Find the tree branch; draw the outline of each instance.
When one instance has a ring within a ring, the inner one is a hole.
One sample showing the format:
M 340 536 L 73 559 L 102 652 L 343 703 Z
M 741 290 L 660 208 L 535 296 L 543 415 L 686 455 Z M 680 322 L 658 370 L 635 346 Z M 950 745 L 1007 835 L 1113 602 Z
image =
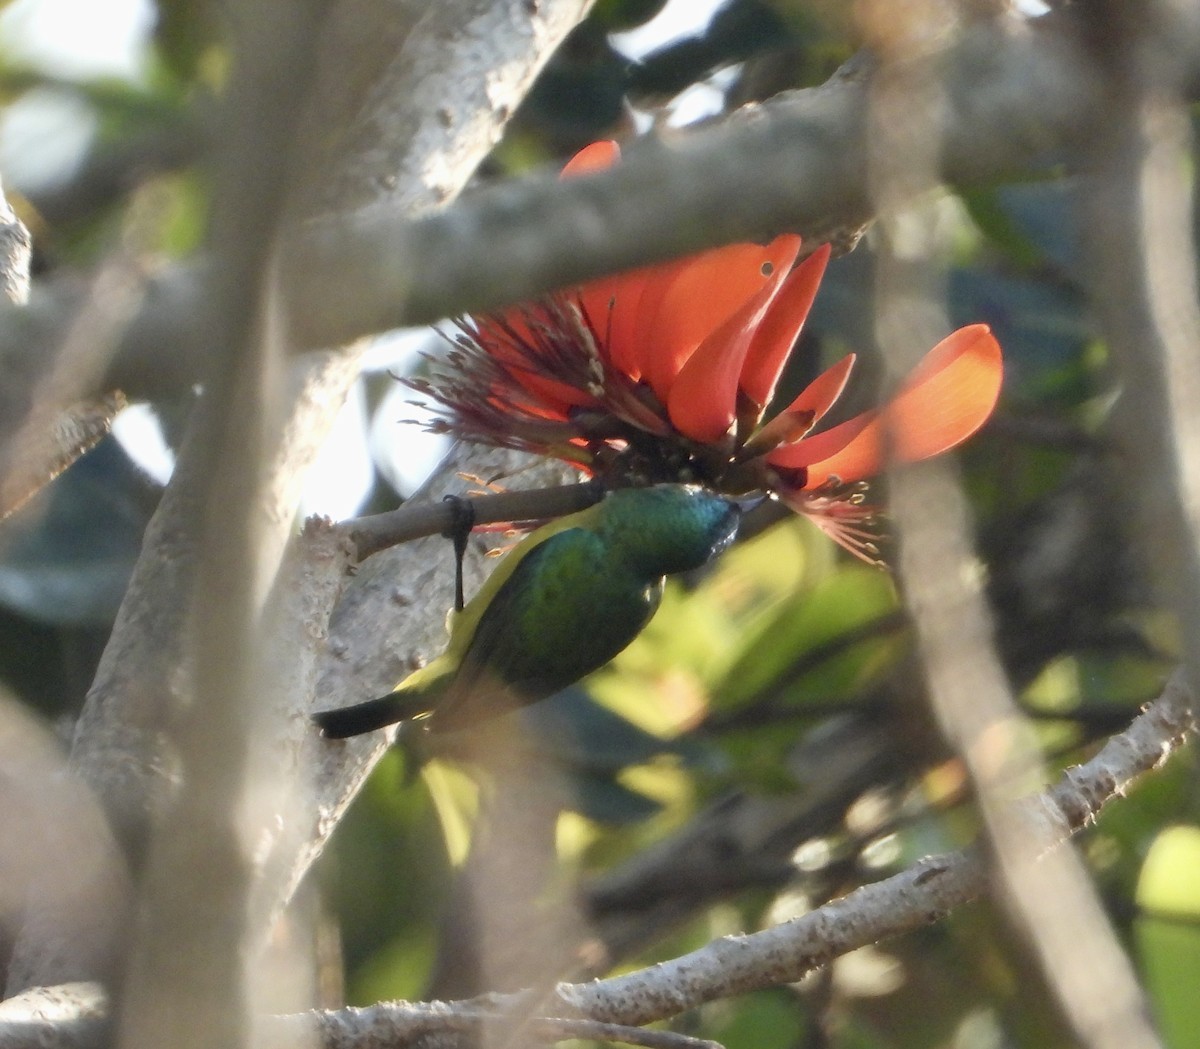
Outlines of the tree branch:
M 873 73 L 871 60 L 860 54 L 823 87 L 792 92 L 713 125 L 667 138 L 635 142 L 620 165 L 598 176 L 559 182 L 549 173 L 483 189 L 450 208 L 409 223 L 347 217 L 303 233 L 303 263 L 293 274 L 300 309 L 315 287 L 334 294 L 343 309 L 317 317 L 296 316 L 297 330 L 318 341 L 335 331 L 381 330 L 510 303 L 590 277 L 732 241 L 761 239 L 788 228 L 815 240 L 839 227 L 860 225 L 874 214 L 866 181 L 866 99 Z M 950 49 L 923 61 L 944 76 L 947 94 L 958 101 L 948 116 L 941 175 L 953 185 L 976 185 L 1040 171 L 1061 147 L 1088 136 L 1103 124 L 1103 89 L 1067 25 L 1002 22 L 975 25 Z
M 347 521 L 335 526 L 354 544 L 358 561 L 393 546 L 419 538 L 443 534 L 456 524 L 455 509 L 448 503 L 406 503 L 395 510 Z M 595 504 L 603 495 L 603 488 L 592 482 L 573 484 L 465 498 L 472 508 L 475 525 L 544 520 L 576 512 Z
M 136 854 L 151 817 L 174 786 L 170 762 L 164 759 L 160 733 L 180 703 L 179 667 L 185 665 L 188 606 L 179 596 L 189 591 L 198 554 L 197 523 L 206 513 L 206 502 L 185 454 L 146 534 L 140 558 L 77 729 L 71 764 L 95 791 L 124 845 Z M 306 467 L 358 371 L 354 349 L 296 356 L 289 382 L 290 415 L 280 428 L 272 459 L 264 468 L 270 484 L 262 506 L 271 523 L 271 561 L 277 564 L 292 530 L 299 485 Z M 441 57 L 456 68 L 464 91 L 492 82 L 518 90 L 529 84 L 554 45 L 553 33 L 530 31 L 531 21 L 563 35 L 580 10 L 579 0 L 556 0 L 531 13 L 521 0 L 509 0 L 503 5 L 508 27 L 494 28 L 497 43 L 521 55 L 498 73 L 490 66 L 493 54 L 465 41 Z M 421 113 L 421 132 L 399 147 L 413 151 L 412 168 L 436 170 L 463 185 L 501 132 L 499 113 L 465 127 L 444 128 L 434 112 Z M 321 764 L 327 790 L 350 794 L 357 781 L 325 745 L 315 762 L 305 762 L 304 748 L 315 740 L 306 716 L 313 704 L 314 673 L 305 686 L 286 695 L 287 713 L 279 710 L 277 746 L 306 768 Z M 276 880 L 272 890 L 263 890 L 260 913 L 271 913 L 322 846 L 330 825 L 301 842 L 285 835 L 274 841 L 263 863 Z M 326 573 L 313 572 L 306 582 L 324 595 L 323 621 L 311 607 L 305 614 L 305 633 L 296 635 L 291 625 L 279 630 L 279 650 L 291 652 L 295 667 L 303 663 L 294 646 L 322 655 L 332 601 L 346 563 L 337 561 Z M 185 329 L 195 332 L 195 311 L 203 301 L 188 283 L 182 296 L 157 301 L 163 312 L 149 311 L 162 344 L 174 347 L 174 357 L 187 357 Z M 390 624 L 394 583 L 372 596 L 382 611 L 365 610 L 361 632 L 335 642 L 338 663 L 369 661 L 378 654 L 380 634 L 370 623 Z M 439 643 L 446 604 L 424 604 L 407 610 L 406 629 L 420 634 L 425 645 Z M 429 205 L 436 199 L 424 183 L 380 188 Z M 438 6 L 478 16 L 484 6 L 494 19 L 502 5 L 473 0 Z M 402 574 L 413 563 L 425 568 L 432 559 L 428 550 L 390 562 Z M 476 473 L 476 463 L 464 455 L 453 468 Z M 53 973 L 31 963 L 23 969 L 51 981 Z M 410 127 L 379 126 L 380 133 L 410 131 Z M 306 580 L 302 568 L 291 567 L 289 579 Z M 392 6 L 379 3 L 375 14 L 384 19 Z M 209 361 L 207 349 L 190 366 L 199 367 Z M 437 50 L 433 40 L 411 46 Z M 203 275 L 191 270 L 187 281 L 200 281 Z M 393 644 L 403 648 L 403 634 Z
M 395 5 L 373 0 L 343 0 L 344 14 L 328 49 L 336 53 L 349 25 L 376 42 L 395 41 L 403 25 L 414 34 L 374 58 L 384 66 L 347 63 L 345 54 L 364 55 L 361 47 L 318 65 L 324 75 L 321 107 L 307 125 L 313 129 L 349 129 L 350 142 L 331 152 L 329 142 L 316 142 L 307 184 L 295 212 L 297 228 L 307 228 L 314 208 L 345 214 L 353 206 L 360 221 L 375 225 L 384 215 L 405 224 L 414 214 L 453 199 L 495 143 L 512 112 L 555 47 L 585 14 L 592 0 L 561 0 L 531 5 L 522 0 L 459 0 L 455 4 L 410 5 L 408 21 L 397 19 Z M 7 380 L 0 392 L 0 497 L 8 462 L 19 462 L 6 451 L 22 426 L 41 436 L 60 413 L 76 403 L 122 390 L 133 400 L 180 393 L 206 377 L 212 348 L 196 325 L 203 316 L 210 260 L 183 265 L 150 282 L 139 273 L 131 309 L 104 288 L 99 319 L 93 314 L 83 326 L 90 338 L 74 345 L 82 356 L 66 359 L 62 348 L 94 302 L 96 281 L 68 279 L 35 289 L 24 309 L 0 311 L 0 363 Z M 21 468 L 43 483 L 68 461 L 45 449 L 33 458 L 22 452 Z M 309 350 L 347 343 L 365 333 L 356 333 L 302 343 Z M 333 288 L 320 292 L 318 313 L 336 307 Z M 366 86 L 357 82 L 365 70 L 378 77 Z M 31 487 L 23 483 L 17 494 L 27 497 Z M 101 434 L 115 408 L 99 422 Z M 344 88 L 353 82 L 363 94 Z M 335 113 L 336 103 L 352 109 Z
M 759 933 L 726 938 L 654 968 L 591 983 L 559 986 L 559 997 L 589 1017 L 623 1023 L 644 1023 L 729 995 L 797 980 L 811 970 L 853 949 L 907 932 L 941 918 L 950 910 L 988 891 L 988 868 L 975 852 L 964 852 L 926 859 L 903 873 L 869 885 L 791 921 Z M 1048 847 L 1066 842 L 1069 835 L 1093 820 L 1106 802 L 1123 794 L 1137 777 L 1158 766 L 1195 728 L 1191 698 L 1177 673 L 1160 696 L 1121 734 L 1112 738 L 1093 759 L 1071 770 L 1053 789 L 1023 802 L 1020 816 L 1042 837 Z M 1099 783 L 1113 787 L 1112 793 L 1102 794 Z
M 560 184 L 548 173 L 484 189 L 444 211 L 415 220 L 404 208 L 372 207 L 359 214 L 341 212 L 298 230 L 289 314 L 299 338 L 309 346 L 332 345 L 370 333 L 507 303 L 601 273 L 788 227 L 813 237 L 836 227 L 862 223 L 871 214 L 862 161 L 865 149 L 864 100 L 870 63 L 862 56 L 822 88 L 793 92 L 724 122 L 659 143 L 640 143 L 617 170 Z M 975 24 L 950 51 L 936 59 L 946 67 L 947 89 L 956 99 L 947 127 L 942 176 L 952 184 L 979 184 L 1036 172 L 1065 145 L 1085 139 L 1104 125 L 1104 85 L 1080 49 L 1069 24 L 1045 20 L 1030 26 L 1007 21 Z M 129 326 L 107 378 L 136 398 L 194 382 L 205 348 L 194 346 L 178 319 L 192 316 L 199 292 L 194 268 L 183 268 L 149 284 L 141 310 Z M 50 355 L 81 299 L 78 286 L 36 293 L 24 317 L 0 308 L 0 360 L 11 363 Z M 1198 30 L 1189 24 L 1170 41 L 1168 53 L 1196 60 Z M 558 30 L 554 5 L 543 5 L 540 25 Z M 413 172 L 439 172 L 438 164 L 416 164 Z M 475 129 L 454 127 L 442 131 L 449 138 Z
M 1079 856 L 1069 847 L 1042 856 L 1043 842 L 1062 840 L 1032 835 L 1027 822 L 1012 819 L 1009 800 L 1014 790 L 1044 781 L 1043 755 L 1030 723 L 1019 711 L 994 640 L 994 626 L 978 571 L 970 509 L 953 461 L 945 459 L 891 472 L 889 487 L 894 521 L 899 537 L 899 567 L 931 708 L 942 733 L 965 769 L 980 816 L 1000 908 L 1030 947 L 1040 967 L 1040 978 L 1082 1045 L 1094 1049 L 1151 1049 L 1158 1044 L 1132 964 L 1114 935 L 1094 885 Z M 926 204 L 939 188 L 936 164 L 952 93 L 936 71 L 923 69 L 905 53 L 934 30 L 918 7 L 890 31 L 891 45 L 871 91 L 869 173 L 881 220 L 875 271 L 876 333 L 894 377 L 907 373 L 945 322 L 935 218 Z
M 721 938 L 693 952 L 649 968 L 602 980 L 556 987 L 559 1010 L 540 1005 L 542 1013 L 634 1026 L 664 1019 L 713 1000 L 792 982 L 849 951 L 921 928 L 989 891 L 989 870 L 975 850 L 924 859 L 898 875 L 868 885 L 790 921 L 756 933 Z M 1088 761 L 1067 771 L 1053 787 L 1018 804 L 1013 815 L 1050 849 L 1092 822 L 1108 802 L 1125 794 L 1137 778 L 1162 764 L 1196 729 L 1193 701 L 1182 672 L 1176 672 L 1157 699 Z M 300 1038 L 313 1036 L 324 1049 L 404 1044 L 433 1030 L 460 1030 L 462 1021 L 454 1014 L 476 1016 L 486 1010 L 498 1020 L 530 1009 L 531 995 L 526 992 L 448 1003 L 387 1003 L 369 1008 L 280 1016 L 263 1032 L 270 1045 L 295 1045 Z M 13 998 L 0 1009 L 0 1049 L 24 1049 L 33 1035 L 63 1049 L 90 1044 L 104 1018 L 92 991 L 77 1008 L 64 1007 L 49 1018 L 39 1014 L 31 999 Z M 53 989 L 63 999 L 70 989 Z
M 253 1045 L 257 998 L 270 984 L 260 958 L 247 904 L 257 880 L 255 837 L 275 819 L 286 818 L 295 787 L 266 747 L 273 711 L 264 701 L 263 610 L 267 582 L 278 569 L 280 522 L 269 513 L 278 449 L 287 435 L 280 424 L 289 408 L 282 376 L 286 334 L 279 321 L 274 261 L 286 205 L 295 182 L 299 123 L 327 9 L 324 0 L 304 0 L 285 9 L 260 0 L 242 5 L 230 46 L 232 64 L 215 156 L 211 250 L 221 264 L 210 269 L 200 329 L 213 350 L 203 398 L 192 415 L 178 485 L 199 502 L 189 530 L 194 553 L 185 569 L 186 588 L 172 597 L 185 608 L 172 649 L 182 658 L 174 669 L 179 693 L 156 741 L 156 752 L 174 766 L 175 789 L 160 797 L 148 842 L 117 1016 L 117 1041 L 130 1049 Z

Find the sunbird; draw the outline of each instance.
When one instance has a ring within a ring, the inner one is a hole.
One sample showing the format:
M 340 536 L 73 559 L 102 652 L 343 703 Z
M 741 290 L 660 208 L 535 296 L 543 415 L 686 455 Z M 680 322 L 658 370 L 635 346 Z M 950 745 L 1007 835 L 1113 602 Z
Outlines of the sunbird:
M 607 663 L 631 643 L 658 609 L 666 576 L 701 567 L 722 552 L 736 536 L 741 509 L 740 504 L 687 484 L 613 490 L 592 508 L 555 520 L 533 532 L 507 555 L 464 609 L 451 613 L 449 645 L 443 654 L 405 679 L 389 695 L 345 708 L 319 712 L 313 717 L 326 738 L 347 738 L 413 718 L 427 718 L 430 729 L 457 730 L 551 696 Z

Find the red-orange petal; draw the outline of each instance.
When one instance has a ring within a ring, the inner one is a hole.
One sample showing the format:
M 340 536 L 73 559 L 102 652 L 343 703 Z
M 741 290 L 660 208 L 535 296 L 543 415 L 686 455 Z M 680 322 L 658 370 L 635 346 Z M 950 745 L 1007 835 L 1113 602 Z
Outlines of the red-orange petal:
M 845 387 L 857 357 L 849 353 L 815 379 L 785 408 L 752 434 L 743 447 L 744 453 L 763 454 L 774 447 L 801 440 L 839 398 Z
M 666 404 L 671 386 L 683 365 L 704 339 L 747 302 L 773 276 L 790 269 L 800 248 L 800 237 L 793 234 L 784 234 L 765 247 L 753 244 L 734 244 L 695 256 L 675 274 L 656 304 L 653 319 L 640 331 L 644 341 L 639 350 L 643 362 L 642 371 L 661 400 Z M 639 322 L 647 312 L 645 298 L 639 312 Z
M 581 304 L 602 348 L 615 367 L 636 380 L 640 375 L 640 368 L 635 355 L 635 341 L 637 312 L 643 289 L 653 268 L 646 267 L 597 279 L 581 286 L 577 293 Z M 572 177 L 608 169 L 620 160 L 620 148 L 615 141 L 604 140 L 593 143 L 577 152 L 562 170 L 561 177 Z
M 754 404 L 764 407 L 769 403 L 789 354 L 800 334 L 815 297 L 830 255 L 830 245 L 824 244 L 803 261 L 789 274 L 786 284 L 752 339 L 741 377 L 741 388 Z
M 740 374 L 755 332 L 783 287 L 789 272 L 780 267 L 748 301 L 704 339 L 683 365 L 670 387 L 667 399 L 669 417 L 677 430 L 694 440 L 709 443 L 717 442 L 727 434 L 735 419 Z
M 868 412 L 827 431 L 770 453 L 767 461 L 786 468 L 808 467 L 805 489 L 815 489 L 834 476 L 844 482 L 858 481 L 878 473 L 885 465 L 889 451 L 896 461 L 909 462 L 927 458 L 952 448 L 974 433 L 991 415 L 999 396 L 1003 375 L 1001 348 L 986 325 L 978 324 L 961 328 L 941 341 L 917 366 L 885 410 Z
M 648 334 L 654 323 L 667 293 L 681 273 L 703 257 L 704 253 L 672 260 L 645 268 L 641 294 L 635 307 L 627 312 L 623 307 L 615 322 L 615 338 L 624 351 L 628 350 L 631 367 L 638 377 L 646 375 L 653 355 L 653 348 Z
M 593 173 L 610 168 L 620 160 L 620 149 L 617 143 L 611 140 L 600 140 L 580 149 L 563 168 L 560 174 L 561 178 Z
M 876 422 L 880 412 L 876 408 L 820 433 L 806 437 L 796 443 L 780 446 L 765 457 L 771 465 L 787 469 L 809 468 L 829 460 L 851 444 L 870 425 Z M 816 487 L 819 482 L 814 479 L 818 471 L 811 468 L 804 487 Z M 856 480 L 868 475 L 862 473 Z M 828 472 L 820 480 L 826 479 Z
M 847 383 L 856 360 L 856 355 L 852 353 L 847 355 L 823 372 L 806 387 L 783 412 L 790 413 L 809 411 L 813 413 L 815 422 L 820 420 L 840 397 Z
M 578 289 L 579 299 L 603 352 L 617 369 L 634 379 L 640 378 L 640 365 L 637 359 L 637 316 L 644 289 L 652 273 L 652 268 L 646 267 L 591 281 Z

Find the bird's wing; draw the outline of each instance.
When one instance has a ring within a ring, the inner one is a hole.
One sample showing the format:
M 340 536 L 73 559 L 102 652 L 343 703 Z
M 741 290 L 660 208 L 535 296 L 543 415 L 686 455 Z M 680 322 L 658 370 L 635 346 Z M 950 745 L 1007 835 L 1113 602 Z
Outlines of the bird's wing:
M 538 550 L 545 541 L 562 532 L 589 527 L 598 518 L 600 503 L 581 511 L 555 519 L 533 531 L 502 559 L 461 611 L 451 612 L 449 621 L 450 637 L 444 658 L 451 664 L 458 665 L 471 647 L 480 620 L 493 603 L 496 597 L 528 556 Z
M 574 534 L 563 549 L 589 548 L 600 543 L 593 532 L 587 530 L 599 513 L 597 506 L 549 522 L 533 532 L 502 560 L 462 611 L 450 613 L 450 640 L 443 654 L 408 676 L 388 695 L 349 707 L 316 713 L 315 718 L 327 738 L 344 738 L 439 710 L 438 723 L 448 727 L 455 721 L 454 711 L 467 711 L 463 719 L 497 714 L 528 700 L 512 698 L 529 690 L 529 672 L 522 660 L 513 658 L 502 634 L 510 626 L 510 608 L 523 609 L 542 585 L 545 572 L 537 567 L 546 556 L 542 546 L 563 532 Z M 585 578 L 595 575 L 590 566 L 599 564 L 600 552 L 596 550 L 581 555 Z M 519 570 L 529 560 L 533 565 L 530 576 Z M 516 650 L 527 651 L 527 643 L 515 641 Z M 563 685 L 583 676 L 581 671 Z M 515 692 L 508 682 L 517 682 Z M 444 707 L 451 715 L 440 715 Z
M 481 610 L 453 681 L 438 699 L 433 723 L 440 729 L 454 728 L 551 695 L 607 662 L 637 635 L 657 606 L 660 589 L 627 579 L 606 543 L 591 529 L 570 526 L 531 546 Z

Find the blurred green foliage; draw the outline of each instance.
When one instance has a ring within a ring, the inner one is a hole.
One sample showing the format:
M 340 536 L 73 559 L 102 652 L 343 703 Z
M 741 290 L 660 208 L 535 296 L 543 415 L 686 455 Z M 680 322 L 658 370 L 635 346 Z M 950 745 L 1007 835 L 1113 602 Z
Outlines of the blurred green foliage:
M 1157 835 L 1146 855 L 1138 883 L 1136 896 L 1141 912 L 1135 927 L 1138 952 L 1142 960 L 1148 989 L 1157 1009 L 1163 1032 L 1171 1048 L 1191 1045 L 1200 1026 L 1200 1002 L 1195 993 L 1194 975 L 1200 970 L 1200 866 L 1200 825 L 1168 826 Z
M 511 839 L 531 842 L 509 873 L 488 883 L 482 907 L 514 909 L 516 933 L 491 932 L 496 940 L 530 939 L 557 909 L 574 917 L 547 970 L 512 968 L 511 977 L 578 977 L 647 963 L 806 909 L 926 854 L 967 844 L 978 830 L 961 771 L 928 727 L 893 578 L 846 557 L 804 520 L 784 520 L 736 548 L 705 577 L 674 583 L 654 623 L 614 664 L 574 690 L 520 714 L 516 751 L 487 735 L 479 746 L 429 739 L 388 756 L 339 830 L 320 876 L 354 1002 L 442 992 L 448 967 L 484 949 L 463 905 L 465 883 L 489 864 L 482 832 L 530 778 L 545 777 L 524 808 L 532 821 Z M 1156 693 L 1176 642 L 1135 567 L 1120 486 L 1098 440 L 1114 393 L 1105 353 L 1085 309 L 1069 179 L 1052 169 L 1022 184 L 982 188 L 946 200 L 948 320 L 991 323 L 1007 353 L 1007 384 L 999 417 L 960 454 L 977 516 L 1002 655 L 1055 769 L 1079 760 Z M 22 191 L 44 270 L 84 266 L 119 241 L 148 257 L 185 258 L 203 242 L 209 185 L 199 167 L 206 100 L 219 90 L 227 61 L 213 4 L 159 0 L 148 73 L 140 82 L 67 83 L 0 60 L 0 97 L 7 106 L 47 87 L 82 101 L 95 124 L 78 166 Z M 992 909 L 979 904 L 932 928 L 841 960 L 801 984 L 712 1004 L 676 1024 L 737 1049 L 825 1046 L 849 1049 L 1048 1047 L 1066 1044 L 1060 1020 L 1031 980 L 1020 946 Z M 629 133 L 699 83 L 730 105 L 819 82 L 858 46 L 845 4 L 728 0 L 709 26 L 636 58 L 622 53 L 608 35 L 652 18 L 661 0 L 602 0 L 543 76 L 484 173 L 495 175 L 558 159 L 597 136 Z M 145 480 L 112 443 L 84 460 L 0 536 L 0 678 L 48 715 L 77 710 L 153 501 Z M 1194 1045 L 1200 960 L 1200 797 L 1194 757 L 1186 753 L 1109 809 L 1080 842 L 1120 933 L 1132 946 L 1172 1049 Z M 865 357 L 847 412 L 871 400 L 871 237 L 832 266 L 780 396 L 788 396 L 849 347 Z M 724 828 L 730 845 L 699 862 L 683 847 L 695 827 Z M 805 741 L 821 754 L 828 791 L 816 791 L 802 774 Z M 720 822 L 733 810 L 755 813 L 756 852 L 732 840 L 746 828 Z M 888 759 L 863 764 L 852 757 L 871 732 L 890 740 Z M 169 420 L 181 414 L 184 398 L 155 406 Z

